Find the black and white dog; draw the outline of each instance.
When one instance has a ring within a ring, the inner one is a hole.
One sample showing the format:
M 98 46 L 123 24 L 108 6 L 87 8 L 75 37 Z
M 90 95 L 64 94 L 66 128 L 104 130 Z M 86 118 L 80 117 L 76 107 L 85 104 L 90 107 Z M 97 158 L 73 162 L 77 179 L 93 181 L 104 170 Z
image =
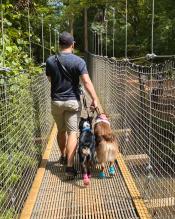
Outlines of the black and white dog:
M 92 118 L 90 117 L 86 118 L 81 118 L 79 125 L 80 134 L 79 139 L 79 145 L 78 149 L 79 159 L 81 166 L 83 175 L 83 179 L 84 185 L 88 185 L 90 182 L 90 176 L 91 178 L 90 170 L 90 166 L 94 164 L 92 163 L 95 163 L 95 139 L 94 135 L 92 131 Z

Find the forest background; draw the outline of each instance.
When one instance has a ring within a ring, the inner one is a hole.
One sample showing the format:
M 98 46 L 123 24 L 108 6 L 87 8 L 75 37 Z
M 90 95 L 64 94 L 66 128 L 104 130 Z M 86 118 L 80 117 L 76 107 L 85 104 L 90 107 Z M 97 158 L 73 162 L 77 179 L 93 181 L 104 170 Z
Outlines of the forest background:
M 36 63 L 41 63 L 52 53 L 57 52 L 58 46 L 56 46 L 59 33 L 65 30 L 74 34 L 76 43 L 76 48 L 80 54 L 84 49 L 84 39 L 85 25 L 87 25 L 88 41 L 88 49 L 93 52 L 94 36 L 94 32 L 98 33 L 102 33 L 103 39 L 103 54 L 105 54 L 106 42 L 108 50 L 107 55 L 112 57 L 113 35 L 113 30 L 115 37 L 115 56 L 119 58 L 124 57 L 125 43 L 125 31 L 126 25 L 125 20 L 126 7 L 125 9 L 126 0 L 120 0 L 57 0 L 2 0 L 1 9 L 1 24 L 3 24 L 3 29 L 0 36 L 1 40 L 0 49 L 1 53 L 0 60 L 0 66 L 4 65 L 13 69 L 20 69 L 34 67 Z M 151 52 L 151 32 L 152 10 L 152 0 L 128 0 L 128 20 L 127 24 L 128 32 L 128 57 L 135 57 L 144 56 Z M 154 42 L 154 50 L 155 54 L 161 55 L 165 54 L 170 55 L 175 53 L 175 9 L 173 0 L 160 0 L 155 2 Z M 42 60 L 42 32 L 41 30 L 42 16 L 43 14 L 44 36 L 44 60 Z M 85 23 L 84 15 L 87 11 L 87 24 Z M 106 29 L 106 21 L 108 21 L 108 28 Z M 31 58 L 29 50 L 31 44 Z M 15 70 L 10 73 L 15 75 Z M 36 67 L 35 72 L 40 71 Z M 106 31 L 107 29 L 107 42 L 106 39 Z M 115 20 L 114 17 L 114 9 L 115 11 Z M 29 29 L 29 21 L 30 23 L 30 32 Z M 114 24 L 114 29 L 112 28 Z

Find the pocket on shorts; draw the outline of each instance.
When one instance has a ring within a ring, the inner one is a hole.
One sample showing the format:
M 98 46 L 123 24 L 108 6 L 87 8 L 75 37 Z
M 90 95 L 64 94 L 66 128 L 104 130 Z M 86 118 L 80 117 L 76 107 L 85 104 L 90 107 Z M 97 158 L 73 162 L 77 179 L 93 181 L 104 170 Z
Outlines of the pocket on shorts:
M 54 114 L 59 114 L 57 113 L 61 111 L 61 108 L 63 104 L 61 101 L 51 101 L 51 113 Z
M 71 101 L 67 101 L 65 104 L 66 108 L 70 111 L 78 111 L 76 112 L 81 111 L 82 107 L 81 102 L 76 100 L 69 100 Z

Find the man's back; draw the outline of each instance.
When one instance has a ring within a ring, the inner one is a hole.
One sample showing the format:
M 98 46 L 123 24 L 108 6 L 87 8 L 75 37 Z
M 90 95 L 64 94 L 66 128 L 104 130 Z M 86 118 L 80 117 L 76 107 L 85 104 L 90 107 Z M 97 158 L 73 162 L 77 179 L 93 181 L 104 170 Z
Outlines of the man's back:
M 63 52 L 58 55 L 61 63 L 66 69 L 69 73 L 70 77 L 67 77 L 67 73 L 64 70 L 59 64 L 55 56 L 51 56 L 47 59 L 46 64 L 46 74 L 51 77 L 51 94 L 52 100 L 58 100 L 62 101 L 71 100 L 78 100 L 80 99 L 79 95 L 79 91 L 78 87 L 79 83 L 79 77 L 85 73 L 87 73 L 86 65 L 84 60 L 77 56 L 71 53 L 63 53 Z

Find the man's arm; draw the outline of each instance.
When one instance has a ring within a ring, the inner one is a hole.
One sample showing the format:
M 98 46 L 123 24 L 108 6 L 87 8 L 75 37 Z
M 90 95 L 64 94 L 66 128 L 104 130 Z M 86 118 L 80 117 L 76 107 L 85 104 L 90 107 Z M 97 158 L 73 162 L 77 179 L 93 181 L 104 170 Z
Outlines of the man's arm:
M 51 76 L 47 75 L 47 77 L 49 81 L 50 83 L 51 81 Z
M 84 74 L 80 76 L 81 80 L 82 81 L 85 88 L 89 94 L 92 100 L 91 106 L 95 107 L 96 109 L 97 105 L 97 99 L 98 99 L 93 85 L 90 78 L 88 73 L 86 74 L 85 72 Z

